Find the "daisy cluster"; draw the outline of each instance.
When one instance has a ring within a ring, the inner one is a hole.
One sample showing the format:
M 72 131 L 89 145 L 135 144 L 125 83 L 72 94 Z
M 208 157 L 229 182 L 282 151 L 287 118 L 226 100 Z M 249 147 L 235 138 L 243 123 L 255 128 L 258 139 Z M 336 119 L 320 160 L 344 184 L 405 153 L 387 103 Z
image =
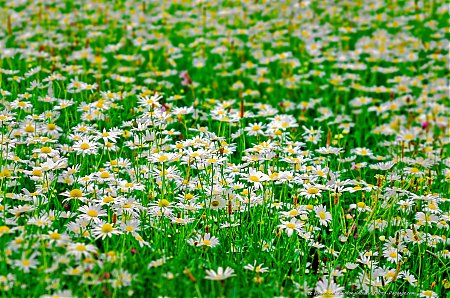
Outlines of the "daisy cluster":
M 450 288 L 449 192 L 450 170 L 449 139 L 449 8 L 445 1 L 403 1 L 386 4 L 382 1 L 159 1 L 15 1 L 0 4 L 2 23 L 0 35 L 0 292 L 9 297 L 159 296 L 294 296 L 341 297 L 348 295 L 400 292 L 436 298 Z

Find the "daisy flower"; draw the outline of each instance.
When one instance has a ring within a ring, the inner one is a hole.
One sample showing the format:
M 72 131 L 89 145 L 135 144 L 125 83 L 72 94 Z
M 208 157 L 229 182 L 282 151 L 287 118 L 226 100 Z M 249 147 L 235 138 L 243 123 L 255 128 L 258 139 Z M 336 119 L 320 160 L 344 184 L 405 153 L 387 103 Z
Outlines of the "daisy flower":
M 249 265 L 244 266 L 244 269 L 252 271 L 255 271 L 257 273 L 264 273 L 269 271 L 270 270 L 266 267 L 261 267 L 265 264 L 263 263 L 256 265 L 257 261 L 255 260 L 253 265 L 251 264 L 247 264 Z
M 257 171 L 254 169 L 250 169 L 247 179 L 247 181 L 254 184 L 255 188 L 257 188 L 257 189 L 262 187 L 262 182 L 269 181 L 270 179 L 271 178 L 267 175 L 259 171 Z
M 176 159 L 178 155 L 174 153 L 160 152 L 161 153 L 156 153 L 151 155 L 150 160 L 155 163 L 163 163 L 170 162 Z
M 300 216 L 301 219 L 304 219 L 304 216 L 307 216 L 308 213 L 305 205 L 302 205 L 289 211 L 281 211 L 280 214 L 284 217 L 288 217 L 290 218 Z
M 370 149 L 366 148 L 359 148 L 359 147 L 351 150 L 351 153 L 361 156 L 373 157 L 373 153 Z
M 91 155 L 97 153 L 98 148 L 98 144 L 92 141 L 87 138 L 81 138 L 80 140 L 76 141 L 72 148 L 77 154 L 86 155 Z
M 112 237 L 112 235 L 117 235 L 122 234 L 122 232 L 114 227 L 112 224 L 105 222 L 101 220 L 98 224 L 97 222 L 98 226 L 92 230 L 92 235 L 97 239 L 101 238 L 103 240 L 107 237 Z
M 225 268 L 225 270 L 221 267 L 220 266 L 217 270 L 217 272 L 213 270 L 206 270 L 207 277 L 206 275 L 205 278 L 205 279 L 221 281 L 222 280 L 224 280 L 233 276 L 235 276 L 234 271 L 232 268 L 228 267 Z
M 321 190 L 317 185 L 313 185 L 313 184 L 308 183 L 306 184 L 305 184 L 303 189 L 301 190 L 300 195 L 305 197 L 309 199 L 309 198 L 313 198 L 320 197 L 321 195 Z
M 147 96 L 138 96 L 138 99 L 140 106 L 144 106 L 148 108 L 152 108 L 153 109 L 157 107 L 160 107 L 161 105 L 159 102 L 160 99 L 162 99 L 162 96 L 156 92 L 155 93 L 155 94 L 149 97 Z
M 70 255 L 74 255 L 78 260 L 82 257 L 89 257 L 92 253 L 96 253 L 98 248 L 91 244 L 77 243 L 71 243 L 73 244 L 69 244 L 67 248 L 69 256 Z
M 434 292 L 430 290 L 423 290 L 425 291 L 421 291 L 420 296 L 421 297 L 438 297 L 438 295 Z
M 420 177 L 426 174 L 421 170 L 415 167 L 406 167 L 403 169 L 403 173 L 404 171 L 405 173 Z
M 79 217 L 84 220 L 92 220 L 96 223 L 98 223 L 101 221 L 100 216 L 107 216 L 107 212 L 104 210 L 102 210 L 102 205 L 98 204 L 99 205 L 87 205 L 83 206 L 78 209 L 82 214 Z
M 213 236 L 212 237 L 209 233 L 205 233 L 205 234 L 203 237 L 200 235 L 196 238 L 189 239 L 188 242 L 190 245 L 200 247 L 200 246 L 207 247 L 214 247 L 218 245 L 219 245 L 219 240 L 217 237 Z
M 167 259 L 164 255 L 162 258 L 151 261 L 147 267 L 149 269 L 159 267 L 163 265 L 167 262 Z
M 322 298 L 328 297 L 326 298 L 333 297 L 344 297 L 344 296 L 343 292 L 344 288 L 335 283 L 332 279 L 328 281 L 327 277 L 323 277 L 323 280 L 319 280 L 316 285 L 315 290 L 318 295 L 315 297 L 324 297 Z
M 150 246 L 149 242 L 145 241 L 141 236 L 136 233 L 135 233 L 134 237 L 138 242 L 141 248 L 145 246 L 149 247 Z
M 363 202 L 358 202 L 358 203 L 350 205 L 350 209 L 357 209 L 357 211 L 362 212 L 372 212 L 372 209 Z
M 139 220 L 138 220 L 132 219 L 134 220 L 128 220 L 124 222 L 121 222 L 120 225 L 121 229 L 126 233 L 130 233 L 134 236 L 135 235 L 137 235 L 137 231 L 140 231 L 140 224 Z
M 408 281 L 409 284 L 415 287 L 417 286 L 417 280 L 414 275 L 409 272 L 409 270 L 405 270 L 407 271 L 401 271 L 399 275 L 400 278 L 401 276 L 404 280 Z
M 397 251 L 397 249 L 393 248 L 389 249 L 387 249 L 383 251 L 383 256 L 390 262 L 396 263 L 402 259 L 402 257 Z
M 68 191 L 61 193 L 61 197 L 62 196 L 68 197 L 62 201 L 64 203 L 71 200 L 78 200 L 82 201 L 86 200 L 86 198 L 81 190 L 77 188 L 75 188 L 70 191 Z
M 290 222 L 281 220 L 282 223 L 277 227 L 281 229 L 281 230 L 285 230 L 285 231 L 290 238 L 293 235 L 294 231 L 297 232 L 302 232 L 302 229 L 303 223 L 299 220 L 295 218 L 291 218 Z
M 214 196 L 210 201 L 209 203 L 209 207 L 212 209 L 217 210 L 227 207 L 227 201 L 223 199 L 218 196 Z
M 14 266 L 18 268 L 24 272 L 25 273 L 29 273 L 31 269 L 36 269 L 39 264 L 39 263 L 36 259 L 36 258 L 38 255 L 36 252 L 28 257 L 27 258 L 25 254 L 23 254 L 21 259 L 19 260 L 15 260 L 14 262 Z
M 251 124 L 243 130 L 245 130 L 246 131 L 248 136 L 262 135 L 264 134 L 263 130 L 265 127 L 260 121 L 259 123 L 255 123 Z
M 319 218 L 319 223 L 322 225 L 327 226 L 330 221 L 331 223 L 332 218 L 331 213 L 326 211 L 326 207 L 322 205 L 321 205 L 313 207 L 315 212 L 316 212 L 316 217 Z

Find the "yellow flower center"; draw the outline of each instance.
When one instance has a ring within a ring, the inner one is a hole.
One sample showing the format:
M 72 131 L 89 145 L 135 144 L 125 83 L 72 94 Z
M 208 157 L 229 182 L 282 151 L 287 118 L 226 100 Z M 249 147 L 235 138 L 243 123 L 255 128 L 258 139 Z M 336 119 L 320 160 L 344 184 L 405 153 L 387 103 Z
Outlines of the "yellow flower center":
M 168 157 L 165 155 L 163 155 L 159 157 L 158 160 L 160 162 L 164 162 L 168 160 Z
M 321 211 L 318 213 L 318 214 L 321 220 L 325 220 L 326 219 L 326 215 L 325 212 Z
M 105 179 L 110 178 L 110 174 L 107 172 L 103 172 L 100 174 L 100 178 Z
M 258 176 L 252 175 L 248 178 L 253 182 L 259 182 L 260 180 Z
M 163 199 L 159 201 L 158 206 L 161 207 L 167 207 L 171 204 L 170 203 L 168 200 L 164 199 Z
M 311 187 L 307 190 L 308 194 L 317 194 L 319 192 L 318 188 L 314 187 Z
M 0 226 L 0 234 L 4 234 L 9 233 L 10 229 L 9 227 L 5 226 Z
M 82 143 L 80 146 L 80 149 L 85 150 L 89 149 L 90 147 L 90 145 L 86 143 Z
M 60 234 L 56 232 L 52 232 L 49 236 L 51 237 L 49 238 L 55 240 L 59 240 L 61 239 L 61 235 Z
M 297 216 L 299 214 L 297 210 L 293 209 L 295 210 L 291 210 L 289 213 L 290 216 Z
M 52 152 L 52 149 L 49 147 L 42 147 L 41 149 L 41 153 L 47 154 Z
M 336 296 L 336 295 L 331 289 L 327 289 L 324 293 L 321 294 L 321 297 L 326 298 L 332 298 Z
M 70 197 L 74 198 L 78 198 L 83 196 L 83 194 L 80 189 L 72 189 L 74 190 L 70 191 Z
M 98 216 L 98 212 L 95 210 L 89 210 L 87 213 L 88 216 L 91 217 L 96 217 Z
M 32 171 L 32 174 L 33 176 L 42 177 L 43 174 L 41 170 L 36 169 Z
M 107 223 L 103 225 L 102 230 L 103 233 L 109 233 L 113 231 L 113 228 L 111 224 Z
M 106 196 L 103 200 L 104 203 L 109 203 L 114 201 L 114 198 L 111 196 Z
M 86 250 L 86 246 L 82 244 L 80 244 L 76 246 L 75 249 L 77 251 L 82 252 Z
M 29 133 L 33 133 L 35 130 L 33 126 L 29 125 L 27 126 L 26 126 L 24 130 L 25 130 L 25 132 Z
M 363 202 L 358 202 L 357 205 L 359 208 L 365 208 L 366 206 L 367 205 Z

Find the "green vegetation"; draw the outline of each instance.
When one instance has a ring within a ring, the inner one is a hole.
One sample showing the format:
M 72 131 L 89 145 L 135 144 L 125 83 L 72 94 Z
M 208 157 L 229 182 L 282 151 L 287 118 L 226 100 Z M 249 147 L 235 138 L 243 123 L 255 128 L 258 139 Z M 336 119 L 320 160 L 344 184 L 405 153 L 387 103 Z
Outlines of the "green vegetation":
M 445 297 L 450 289 L 449 191 L 450 171 L 449 138 L 449 5 L 444 1 L 172 1 L 38 1 L 0 1 L 0 297 L 305 297 L 342 297 L 351 295 Z

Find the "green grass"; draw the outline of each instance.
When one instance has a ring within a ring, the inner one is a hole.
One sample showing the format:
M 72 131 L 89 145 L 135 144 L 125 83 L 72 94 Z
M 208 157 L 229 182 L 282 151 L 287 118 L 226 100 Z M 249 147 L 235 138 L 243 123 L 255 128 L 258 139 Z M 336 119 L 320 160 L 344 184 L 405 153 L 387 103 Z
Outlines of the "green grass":
M 334 1 L 241 2 L 225 1 L 156 1 L 26 1 L 0 4 L 0 155 L 0 297 L 161 297 L 301 297 L 305 296 L 336 297 L 343 295 L 446 297 L 449 292 L 449 185 L 448 8 L 444 1 L 402 1 L 398 2 Z M 215 276 L 220 267 L 226 272 Z

